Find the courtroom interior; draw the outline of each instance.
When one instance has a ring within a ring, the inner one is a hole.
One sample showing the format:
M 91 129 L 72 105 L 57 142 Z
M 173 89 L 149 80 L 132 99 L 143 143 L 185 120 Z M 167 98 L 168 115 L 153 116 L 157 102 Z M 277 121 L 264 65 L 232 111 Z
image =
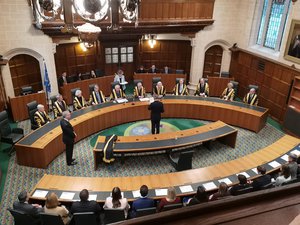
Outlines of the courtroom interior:
M 49 225 L 160 224 L 293 225 L 300 225 L 300 1 L 296 0 L 0 0 L 0 172 L 0 225 Z

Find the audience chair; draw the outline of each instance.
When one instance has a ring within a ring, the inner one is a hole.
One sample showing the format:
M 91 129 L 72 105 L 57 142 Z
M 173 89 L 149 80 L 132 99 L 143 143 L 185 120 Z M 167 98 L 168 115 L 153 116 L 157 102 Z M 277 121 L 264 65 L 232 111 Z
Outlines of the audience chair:
M 161 81 L 161 77 L 153 77 L 152 80 L 152 89 L 154 89 L 158 82 Z M 151 89 L 151 91 L 152 91 L 152 90 Z
M 31 101 L 33 102 L 29 102 L 27 105 L 28 114 L 31 122 L 31 129 L 34 130 L 38 128 L 38 126 L 35 121 L 34 119 L 34 115 L 37 110 L 37 101 Z
M 77 90 L 82 90 L 79 88 L 73 88 L 75 89 L 71 89 L 72 105 L 73 103 L 73 101 L 75 97 L 75 94 Z
M 97 77 L 101 77 L 105 75 L 104 71 L 100 69 L 95 69 L 96 78 Z
M 51 104 L 51 106 L 52 112 L 54 108 L 54 104 L 57 100 L 56 94 L 55 96 L 51 96 L 50 98 Z
M 33 93 L 33 89 L 32 86 L 24 86 L 26 87 L 21 87 L 21 95 L 33 94 L 31 93 Z
M 87 73 L 83 73 L 81 76 L 81 80 L 86 80 L 91 78 L 91 76 L 89 72 L 85 72 Z
M 274 186 L 274 185 L 271 181 L 270 183 L 263 186 L 261 186 L 259 190 L 263 190 L 273 188 Z
M 67 78 L 67 82 L 70 83 L 78 81 L 78 76 L 76 74 L 72 74 L 72 75 L 65 77 Z
M 176 69 L 175 72 L 177 74 L 184 74 L 184 70 L 180 69 Z
M 116 87 L 114 86 L 120 84 L 118 81 L 115 82 L 111 82 L 111 88 L 112 90 Z
M 14 219 L 14 224 L 17 225 L 39 225 L 41 224 L 39 220 L 21 211 L 15 210 L 10 208 L 6 209 L 10 212 Z
M 236 192 L 235 196 L 236 194 L 236 196 L 239 195 L 240 195 L 252 192 L 253 191 L 253 187 L 251 185 L 250 187 L 244 188 L 237 191 Z
M 258 93 L 259 89 L 260 88 L 256 85 L 248 85 L 249 92 L 250 90 L 250 89 L 254 88 L 256 92 L 256 95 Z
M 75 225 L 98 225 L 97 220 L 96 214 L 93 212 L 85 212 L 81 213 L 74 213 L 73 216 L 73 220 L 75 221 Z
M 142 79 L 135 79 L 134 82 L 134 86 L 138 85 L 136 84 L 140 82 L 143 84 Z
M 192 150 L 188 151 L 185 151 L 180 153 L 178 157 L 175 157 L 171 155 L 173 154 L 169 154 L 169 157 L 171 161 L 171 163 L 177 171 L 180 171 L 192 169 L 192 159 L 194 151 Z
M 14 145 L 20 140 L 24 137 L 24 132 L 22 128 L 11 128 L 9 124 L 8 115 L 6 111 L 2 111 L 1 113 L 0 111 L 0 128 L 1 142 L 7 143 L 11 145 L 11 147 L 8 154 L 9 154 L 10 156 L 14 149 Z
M 125 214 L 123 209 L 104 209 L 104 224 L 116 223 L 117 222 L 125 220 Z
M 162 211 L 167 211 L 175 209 L 182 208 L 183 204 L 182 206 L 182 203 L 177 203 L 179 204 L 172 204 L 164 206 Z
M 89 90 L 90 96 L 94 90 L 94 86 L 97 84 L 90 84 L 89 86 Z
M 238 95 L 238 90 L 239 82 L 233 81 L 231 81 L 229 82 L 233 84 L 233 88 L 235 92 L 235 99 Z
M 295 183 L 299 182 L 300 180 L 299 178 L 294 178 L 296 179 L 292 179 L 288 181 L 282 183 L 282 187 L 283 186 Z
M 136 212 L 136 217 L 140 217 L 148 215 L 155 214 L 156 212 L 156 207 L 151 207 L 149 208 L 137 209 Z
M 43 225 L 64 225 L 64 223 L 60 215 L 53 214 L 41 213 L 39 214 Z
M 229 72 L 224 72 L 224 71 L 220 73 L 220 76 L 224 78 L 229 78 L 230 74 Z

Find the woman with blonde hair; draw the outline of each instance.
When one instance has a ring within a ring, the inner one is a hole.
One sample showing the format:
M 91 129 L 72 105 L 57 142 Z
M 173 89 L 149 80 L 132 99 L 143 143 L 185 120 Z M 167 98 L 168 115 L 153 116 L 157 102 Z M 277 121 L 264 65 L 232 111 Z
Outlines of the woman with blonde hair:
M 46 200 L 44 208 L 44 212 L 50 214 L 55 214 L 61 216 L 62 220 L 63 220 L 64 224 L 68 224 L 70 222 L 69 211 L 64 207 L 66 206 L 59 206 L 60 204 L 58 200 L 58 199 L 57 195 L 53 192 L 46 197 Z
M 167 191 L 167 195 L 166 198 L 161 199 L 161 200 L 157 208 L 157 212 L 161 212 L 163 210 L 164 206 L 172 204 L 176 204 L 181 203 L 181 199 L 178 197 L 176 197 L 176 192 L 174 187 L 169 187 Z

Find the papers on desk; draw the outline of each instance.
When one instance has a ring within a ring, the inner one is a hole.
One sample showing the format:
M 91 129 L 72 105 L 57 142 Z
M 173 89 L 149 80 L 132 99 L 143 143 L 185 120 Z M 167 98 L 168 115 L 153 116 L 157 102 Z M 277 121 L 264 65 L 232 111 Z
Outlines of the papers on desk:
M 120 85 L 125 85 L 129 83 L 126 81 L 122 82 L 121 81 Z
M 209 182 L 204 184 L 203 185 L 203 186 L 207 191 L 212 190 L 217 188 L 217 186 L 213 183 L 215 182 Z
M 150 103 L 154 102 L 154 98 L 152 97 L 150 97 L 149 100 Z
M 281 164 L 276 161 L 274 161 L 267 164 L 269 165 L 273 168 L 276 168 L 281 166 Z
M 245 172 L 242 172 L 237 174 L 236 173 L 237 177 L 239 174 L 243 175 L 247 178 L 251 177 L 249 176 L 250 175 Z
M 61 197 L 60 195 L 60 199 L 73 200 L 73 199 L 75 195 L 75 193 L 73 192 L 62 192 Z
M 135 198 L 139 198 L 140 196 L 140 190 L 135 190 L 137 191 L 132 191 L 133 197 Z
M 228 185 L 232 184 L 232 182 L 229 178 L 226 178 L 218 180 L 219 183 L 223 182 L 227 184 Z
M 167 189 L 155 189 L 155 192 L 156 196 L 166 196 L 167 194 Z
M 298 150 L 294 150 L 290 153 L 292 153 L 298 156 L 300 155 L 300 151 Z
M 91 201 L 91 200 L 96 201 L 97 199 L 97 194 L 90 194 L 88 200 Z
M 138 99 L 142 102 L 146 102 L 151 100 L 148 98 L 140 98 Z
M 184 185 L 186 186 L 181 186 L 179 187 L 181 192 L 184 193 L 194 192 L 193 191 L 193 189 L 191 185 Z
M 119 103 L 125 103 L 129 101 L 126 99 L 116 99 L 116 102 Z
M 42 190 L 36 190 L 33 195 L 32 197 L 43 198 L 45 198 L 48 193 L 48 191 Z
M 282 156 L 281 159 L 282 159 L 287 162 L 288 160 L 288 155 L 286 154 Z
M 250 169 L 256 174 L 258 174 L 257 168 L 252 168 L 254 169 Z

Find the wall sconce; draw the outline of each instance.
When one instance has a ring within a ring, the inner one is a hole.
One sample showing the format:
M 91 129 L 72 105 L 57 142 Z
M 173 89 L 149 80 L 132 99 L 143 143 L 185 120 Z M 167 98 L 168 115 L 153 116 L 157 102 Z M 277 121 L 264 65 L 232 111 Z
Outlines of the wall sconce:
M 155 44 L 156 46 L 156 41 L 157 35 L 151 34 L 146 34 L 148 35 L 144 35 L 144 40 L 148 40 L 148 45 L 149 43 L 150 48 L 154 48 Z

